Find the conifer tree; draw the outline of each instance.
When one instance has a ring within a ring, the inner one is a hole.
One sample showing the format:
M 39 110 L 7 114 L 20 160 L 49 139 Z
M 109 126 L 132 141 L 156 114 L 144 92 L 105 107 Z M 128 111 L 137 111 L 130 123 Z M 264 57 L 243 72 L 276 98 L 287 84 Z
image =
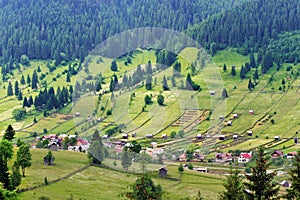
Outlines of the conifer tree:
M 26 82 L 25 81 L 24 75 L 22 75 L 20 82 L 23 86 Z
M 229 176 L 227 176 L 225 182 L 224 180 L 223 186 L 225 189 L 225 191 L 221 192 L 219 196 L 219 199 L 222 200 L 241 200 L 245 199 L 244 192 L 244 188 L 242 180 L 243 179 L 241 175 L 240 177 L 240 172 L 237 168 L 233 170 L 232 167 L 231 167 Z
M 286 199 L 291 200 L 296 200 L 300 199 L 300 152 L 299 150 L 293 161 L 293 167 L 290 171 L 289 173 L 291 182 L 291 188 L 289 189 L 287 189 L 287 193 L 285 197 Z
M 18 81 L 15 81 L 14 89 L 15 93 L 15 96 L 18 96 L 19 92 L 19 85 Z
M 13 90 L 11 82 L 9 82 L 7 89 L 7 96 L 12 96 L 13 94 Z
M 275 173 L 268 173 L 267 171 L 271 164 L 267 158 L 266 157 L 265 148 L 261 146 L 258 151 L 257 156 L 255 160 L 255 165 L 252 169 L 252 174 L 250 175 L 246 175 L 246 179 L 249 181 L 244 183 L 247 190 L 246 191 L 246 196 L 250 199 L 260 200 L 275 199 L 279 199 L 277 196 L 279 189 L 273 182 L 275 175 Z
M 164 74 L 163 78 L 162 85 L 163 90 L 165 91 L 170 89 L 167 82 L 166 76 Z

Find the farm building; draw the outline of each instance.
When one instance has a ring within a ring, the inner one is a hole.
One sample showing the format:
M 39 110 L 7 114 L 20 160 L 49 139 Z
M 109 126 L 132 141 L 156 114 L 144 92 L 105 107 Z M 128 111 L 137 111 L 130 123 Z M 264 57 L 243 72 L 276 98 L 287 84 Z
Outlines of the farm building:
M 254 135 L 253 134 L 253 131 L 249 130 L 248 132 L 247 130 L 247 135 L 250 136 Z
M 208 172 L 207 168 L 196 168 L 196 171 L 201 172 L 207 173 Z
M 146 134 L 145 137 L 148 138 L 153 138 L 153 134 Z
M 284 179 L 281 183 L 280 181 L 280 185 L 286 188 L 289 188 L 290 186 L 289 182 L 285 180 Z
M 219 119 L 222 120 L 224 119 L 224 115 L 219 115 Z
M 215 91 L 211 91 L 209 92 L 211 96 L 215 95 Z
M 56 142 L 52 142 L 48 144 L 48 149 L 52 151 L 57 151 L 58 149 L 58 144 Z
M 136 137 L 136 133 L 134 133 L 136 132 L 132 133 L 132 137 L 135 138 Z
M 254 110 L 249 110 L 249 114 L 252 115 L 254 114 Z
M 162 134 L 162 138 L 165 139 L 167 138 L 167 134 Z
M 164 178 L 168 177 L 167 176 L 167 169 L 164 167 L 163 167 L 159 169 L 159 177 Z
M 238 163 L 247 163 L 251 161 L 252 157 L 252 153 L 241 153 L 238 159 Z
M 215 156 L 215 161 L 217 162 L 221 162 L 221 163 L 225 162 L 229 162 L 232 161 L 233 157 L 231 153 L 217 153 Z
M 233 139 L 236 140 L 238 139 L 238 135 L 233 135 Z
M 277 158 L 283 156 L 283 152 L 279 150 L 275 150 L 271 155 L 273 158 Z
M 238 114 L 233 114 L 233 118 L 236 119 L 239 117 Z
M 299 140 L 298 142 L 298 138 L 294 138 L 294 143 L 297 144 L 298 144 Z
M 286 157 L 288 159 L 293 159 L 297 154 L 297 152 L 291 152 L 287 153 L 284 157 Z
M 218 136 L 219 140 L 225 140 L 226 138 L 226 136 L 224 135 L 220 135 Z
M 231 126 L 232 125 L 232 121 L 228 121 L 227 124 L 227 126 Z
M 195 136 L 197 137 L 195 138 L 199 140 L 202 139 L 202 134 L 198 134 Z
M 274 139 L 275 141 L 279 141 L 280 140 L 280 136 L 275 136 Z
M 123 134 L 122 137 L 122 139 L 128 139 L 128 134 Z

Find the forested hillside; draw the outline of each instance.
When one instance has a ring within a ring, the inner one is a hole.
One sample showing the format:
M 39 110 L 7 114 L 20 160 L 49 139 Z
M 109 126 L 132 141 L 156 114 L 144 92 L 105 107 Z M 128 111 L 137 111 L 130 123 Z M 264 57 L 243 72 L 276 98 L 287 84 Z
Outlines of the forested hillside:
M 268 0 L 258 0 L 256 1 L 250 1 L 238 6 L 234 9 L 232 9 L 210 18 L 204 23 L 202 23 L 191 28 L 187 32 L 188 34 L 199 41 L 204 46 L 213 50 L 226 48 L 228 46 L 241 48 L 241 53 L 248 54 L 251 48 L 254 48 L 256 52 L 260 47 L 268 48 L 267 47 L 271 39 L 276 39 L 280 33 L 296 30 L 300 29 L 300 7 L 299 0 L 278 0 L 274 1 Z
M 5 63 L 16 61 L 20 61 L 21 55 L 26 55 L 31 59 L 55 59 L 59 64 L 62 59 L 67 60 L 75 57 L 84 58 L 89 50 L 110 36 L 123 31 L 137 27 L 153 26 L 169 28 L 182 31 L 187 28 L 192 24 L 197 24 L 212 15 L 233 7 L 241 2 L 245 2 L 246 0 L 171 0 L 164 1 L 158 0 L 116 0 L 112 1 L 106 0 L 89 0 L 85 1 L 81 0 L 30 0 L 26 1 L 18 0 L 0 0 L 0 55 Z

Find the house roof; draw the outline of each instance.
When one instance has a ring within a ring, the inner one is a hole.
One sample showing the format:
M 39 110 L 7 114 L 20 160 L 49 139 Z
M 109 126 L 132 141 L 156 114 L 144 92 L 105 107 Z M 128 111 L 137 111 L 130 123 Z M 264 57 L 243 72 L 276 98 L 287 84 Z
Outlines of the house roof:
M 290 152 L 286 155 L 292 155 L 293 156 L 297 155 L 297 152 Z
M 283 154 L 283 152 L 279 150 L 275 150 L 272 154 L 276 154 L 280 156 L 284 155 Z
M 240 157 L 243 157 L 247 159 L 251 159 L 252 157 L 253 156 L 248 153 L 242 153 L 241 152 Z

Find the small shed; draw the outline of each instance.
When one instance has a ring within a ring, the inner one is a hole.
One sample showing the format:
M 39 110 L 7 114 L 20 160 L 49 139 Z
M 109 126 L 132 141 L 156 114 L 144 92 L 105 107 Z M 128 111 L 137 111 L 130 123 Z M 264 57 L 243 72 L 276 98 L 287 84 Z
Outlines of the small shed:
M 102 118 L 98 118 L 97 120 L 98 122 L 102 122 L 104 120 Z
M 284 180 L 279 184 L 282 186 L 286 188 L 289 188 L 290 186 L 289 182 L 285 180 Z
M 224 135 L 219 135 L 219 140 L 225 140 L 226 138 L 226 136 Z
M 108 135 L 104 135 L 103 134 L 102 139 L 108 139 L 110 137 Z
M 222 120 L 224 119 L 224 115 L 219 115 L 219 119 Z
M 249 130 L 248 132 L 247 130 L 247 135 L 250 136 L 254 135 L 253 134 L 253 131 Z
M 55 142 L 50 142 L 52 143 L 48 144 L 48 149 L 52 151 L 57 151 L 58 149 L 58 144 Z
M 162 134 L 162 138 L 165 139 L 167 138 L 167 134 Z
M 137 137 L 136 136 L 136 132 L 133 132 L 132 135 L 133 138 Z
M 232 121 L 228 121 L 227 124 L 227 126 L 231 126 L 232 125 Z
M 274 139 L 275 141 L 279 141 L 280 140 L 280 136 L 275 136 Z
M 209 92 L 211 96 L 215 95 L 215 91 L 209 91 Z
M 122 137 L 122 139 L 128 139 L 128 134 L 123 134 Z
M 254 110 L 249 110 L 249 114 L 252 115 L 254 114 Z
M 238 135 L 233 135 L 233 139 L 236 140 L 238 139 Z
M 159 169 L 159 177 L 164 178 L 168 177 L 167 176 L 167 171 L 166 167 L 163 167 Z
M 207 168 L 199 168 L 195 169 L 199 172 L 202 172 L 207 173 L 208 172 Z
M 294 138 L 294 143 L 296 144 L 300 143 L 299 142 L 298 138 Z
M 202 134 L 198 134 L 195 136 L 197 137 L 195 138 L 199 140 L 202 139 Z
M 233 118 L 235 119 L 239 117 L 238 114 L 233 114 Z
M 148 138 L 153 138 L 153 134 L 146 134 L 145 137 Z
M 77 117 L 81 116 L 80 115 L 80 112 L 76 112 L 75 115 Z

